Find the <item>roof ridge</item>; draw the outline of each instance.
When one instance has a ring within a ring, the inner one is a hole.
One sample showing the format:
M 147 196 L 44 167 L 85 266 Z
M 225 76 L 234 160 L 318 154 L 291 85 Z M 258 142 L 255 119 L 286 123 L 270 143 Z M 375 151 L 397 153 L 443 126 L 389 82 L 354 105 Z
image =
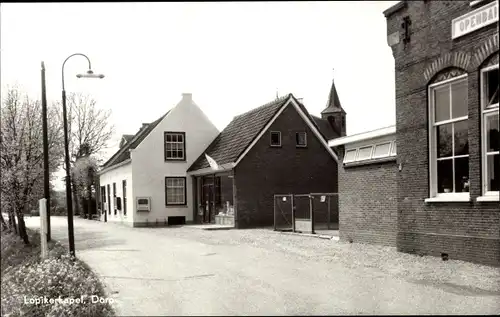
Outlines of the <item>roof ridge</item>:
M 286 95 L 278 98 L 266 103 L 266 104 L 260 106 L 252 109 L 248 111 L 235 116 L 234 118 L 236 118 L 253 113 L 263 109 L 264 108 L 275 104 L 283 101 L 290 97 L 292 94 L 290 93 Z

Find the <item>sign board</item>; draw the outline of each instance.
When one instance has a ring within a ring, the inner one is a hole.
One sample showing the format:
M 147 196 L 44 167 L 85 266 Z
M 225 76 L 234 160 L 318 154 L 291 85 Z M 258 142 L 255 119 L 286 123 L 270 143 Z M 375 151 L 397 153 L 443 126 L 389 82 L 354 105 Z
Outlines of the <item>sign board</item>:
M 489 25 L 498 21 L 498 12 L 499 8 L 497 0 L 477 9 L 466 14 L 452 20 L 452 40 L 462 36 Z
M 387 37 L 387 39 L 388 45 L 391 46 L 398 44 L 400 41 L 400 34 L 399 32 L 395 32 L 391 34 Z
M 326 196 L 324 195 L 322 195 L 320 199 L 320 200 L 323 204 L 326 200 Z
M 284 202 L 288 201 L 287 200 L 287 197 L 283 197 L 282 200 Z

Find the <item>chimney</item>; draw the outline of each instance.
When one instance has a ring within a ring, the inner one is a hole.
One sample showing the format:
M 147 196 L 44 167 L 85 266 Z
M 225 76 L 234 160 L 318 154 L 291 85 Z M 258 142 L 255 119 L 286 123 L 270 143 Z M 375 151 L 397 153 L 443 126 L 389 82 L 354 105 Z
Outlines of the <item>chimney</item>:
M 148 127 L 149 123 L 142 123 L 142 125 L 139 131 L 141 131 Z
M 192 101 L 192 93 L 183 93 L 182 95 L 182 99 L 186 101 Z
M 298 101 L 302 104 L 303 104 L 303 98 L 297 98 Z

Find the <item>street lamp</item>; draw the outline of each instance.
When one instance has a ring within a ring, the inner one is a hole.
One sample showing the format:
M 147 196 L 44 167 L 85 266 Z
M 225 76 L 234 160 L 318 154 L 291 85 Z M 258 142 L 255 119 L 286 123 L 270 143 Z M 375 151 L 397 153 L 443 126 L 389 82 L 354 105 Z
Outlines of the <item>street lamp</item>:
M 86 55 L 79 53 L 75 53 L 66 58 L 62 66 L 62 95 L 63 117 L 65 145 L 65 155 L 66 177 L 66 199 L 67 203 L 68 223 L 69 247 L 71 256 L 75 256 L 74 234 L 73 219 L 73 211 L 71 191 L 70 166 L 69 146 L 68 129 L 67 117 L 66 104 L 66 94 L 64 80 L 64 68 L 66 63 L 71 57 L 76 56 L 81 56 L 87 59 L 88 63 L 88 71 L 84 74 L 78 74 L 76 78 L 99 78 L 101 79 L 105 76 L 101 74 L 98 75 L 94 74 L 91 68 L 91 63 L 89 59 Z

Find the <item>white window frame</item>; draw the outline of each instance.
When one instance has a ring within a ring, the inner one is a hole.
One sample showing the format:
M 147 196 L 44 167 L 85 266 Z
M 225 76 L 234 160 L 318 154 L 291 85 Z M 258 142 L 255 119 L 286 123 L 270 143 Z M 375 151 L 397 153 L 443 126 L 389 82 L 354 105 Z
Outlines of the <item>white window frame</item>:
M 486 104 L 488 102 L 485 95 L 487 82 L 485 80 L 487 71 L 488 72 L 499 68 L 499 64 L 497 64 L 481 69 L 480 74 L 480 92 L 481 120 L 481 148 L 482 176 L 482 183 L 481 190 L 483 196 L 477 198 L 478 201 L 499 201 L 500 191 L 487 191 L 487 178 L 488 174 L 487 167 L 487 156 L 490 155 L 498 154 L 498 151 L 491 152 L 487 152 L 486 122 L 486 118 L 490 116 L 499 116 L 499 103 L 493 104 L 487 107 Z
M 359 147 L 357 152 L 356 155 L 356 161 L 364 161 L 372 159 L 372 158 L 374 147 L 373 145 L 368 145 L 370 146 L 363 146 Z M 370 154 L 368 158 L 359 159 L 359 154 L 360 153 L 362 149 L 367 149 L 365 148 L 370 148 Z
M 389 156 L 396 156 L 397 154 L 397 147 L 395 139 L 394 141 L 392 141 L 390 152 Z
M 347 163 L 354 162 L 356 161 L 357 153 L 358 149 L 356 148 L 349 148 L 351 149 L 346 149 L 344 157 L 344 159 L 343 163 Z M 347 155 L 347 152 L 351 152 L 349 151 L 354 151 L 354 156 L 352 160 L 347 160 L 345 159 Z
M 372 156 L 371 156 L 373 159 L 378 158 L 389 157 L 391 152 L 392 144 L 392 142 L 390 141 L 384 141 L 386 142 L 382 142 L 374 144 L 374 146 L 372 150 Z M 375 155 L 375 154 L 377 147 L 378 146 L 383 145 L 387 145 L 385 144 L 389 144 L 389 148 L 387 152 L 387 153 L 380 155 Z
M 282 136 L 280 131 L 270 131 L 269 138 L 270 136 L 270 146 L 273 147 L 281 147 L 282 145 Z M 272 139 L 272 135 L 275 134 L 276 132 L 279 136 L 279 144 L 273 144 Z
M 463 80 L 467 80 L 467 88 L 468 86 L 468 74 L 464 74 L 452 78 L 429 85 L 428 90 L 428 110 L 429 115 L 428 122 L 429 144 L 428 143 L 429 155 L 429 180 L 430 198 L 425 199 L 426 202 L 439 202 L 470 201 L 470 188 L 468 192 L 438 193 L 437 164 L 438 160 L 437 155 L 437 131 L 436 127 L 440 125 L 468 120 L 468 115 L 456 118 L 441 121 L 436 125 L 434 122 L 435 117 L 434 94 L 435 89 L 444 85 L 449 85 Z M 469 165 L 470 163 L 470 153 L 466 155 L 452 155 L 451 159 L 463 157 L 469 157 Z M 450 88 L 450 107 L 452 107 L 452 91 Z M 452 146 L 454 149 L 454 134 L 452 131 Z M 453 189 L 455 186 L 455 182 L 453 178 Z
M 165 177 L 165 205 L 168 206 L 181 206 L 186 205 L 186 191 L 187 181 L 186 177 L 185 177 L 166 176 L 168 177 Z M 182 199 L 182 201 L 169 202 L 168 199 L 168 190 L 171 189 L 179 189 L 179 188 L 183 190 Z M 179 186 L 173 185 L 169 186 L 168 181 L 169 180 L 183 180 L 183 186 Z

